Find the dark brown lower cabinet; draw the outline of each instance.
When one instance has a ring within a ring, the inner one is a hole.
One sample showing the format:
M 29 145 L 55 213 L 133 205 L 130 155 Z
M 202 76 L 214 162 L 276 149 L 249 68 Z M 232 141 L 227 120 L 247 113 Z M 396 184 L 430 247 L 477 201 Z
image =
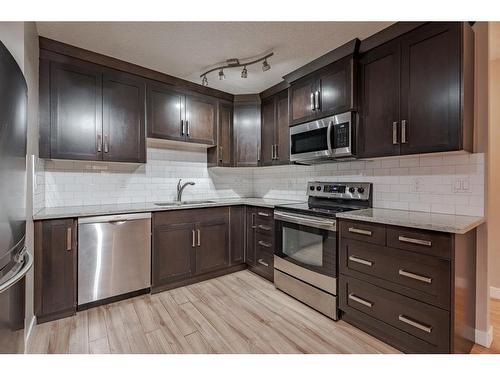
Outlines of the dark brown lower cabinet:
M 231 265 L 237 264 L 241 264 L 245 262 L 245 206 L 231 206 L 230 209 L 230 261 Z
M 474 343 L 475 322 L 476 274 L 476 229 L 462 235 L 345 220 L 339 220 L 339 306 L 342 312 L 342 319 L 397 348 L 408 353 L 469 353 Z
M 47 220 L 35 222 L 35 314 L 39 323 L 70 316 L 76 312 L 77 257 L 76 246 L 77 230 L 76 219 L 61 219 L 59 220 Z
M 157 292 L 188 284 L 234 271 L 238 268 L 245 268 L 241 263 L 229 261 L 231 252 L 230 245 L 230 207 L 219 207 L 217 208 L 191 209 L 175 211 L 158 212 L 153 214 L 152 292 Z M 231 243 L 243 242 L 234 238 Z
M 247 224 L 246 231 L 247 235 L 246 242 L 246 263 L 252 271 L 272 282 L 274 279 L 274 270 L 273 266 L 274 254 L 274 226 L 273 209 L 269 208 L 253 207 L 248 206 L 247 209 Z

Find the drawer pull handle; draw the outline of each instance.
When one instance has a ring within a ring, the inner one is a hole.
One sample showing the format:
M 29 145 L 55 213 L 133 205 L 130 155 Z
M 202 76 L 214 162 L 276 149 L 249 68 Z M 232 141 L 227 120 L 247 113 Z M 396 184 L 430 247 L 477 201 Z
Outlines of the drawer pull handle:
M 68 227 L 66 231 L 66 249 L 67 251 L 71 251 L 72 249 L 72 227 Z
M 261 240 L 257 242 L 259 243 L 258 244 L 267 248 L 270 248 L 271 246 L 271 244 L 267 242 Z
M 404 269 L 399 269 L 399 275 L 403 276 L 420 281 L 430 284 L 432 283 L 432 278 L 420 275 L 410 272 L 403 270 Z
M 414 327 L 419 329 L 428 333 L 431 333 L 432 331 L 432 326 L 429 326 L 416 321 L 403 315 L 399 315 L 398 319 L 403 322 Z
M 354 294 L 349 294 L 349 299 L 350 299 L 363 305 L 371 308 L 373 305 L 373 303 L 364 299 L 363 299 L 359 297 Z
M 195 235 L 195 230 L 192 230 L 192 247 L 194 248 L 196 246 L 195 243 L 196 233 Z
M 348 230 L 349 232 L 359 234 L 368 236 L 372 236 L 372 231 L 366 230 L 350 227 Z
M 426 246 L 432 246 L 432 241 L 417 239 L 404 236 L 400 236 L 398 237 L 399 241 L 404 242 L 421 245 Z
M 270 226 L 262 225 L 257 226 L 260 227 L 258 228 L 266 231 L 271 231 L 271 227 Z
M 269 213 L 261 212 L 259 210 L 258 215 L 261 216 L 266 217 L 270 217 L 270 214 Z
M 258 263 L 265 266 L 265 267 L 269 267 L 269 264 L 263 261 L 263 259 L 258 259 Z
M 366 260 L 361 258 L 359 258 L 355 256 L 349 256 L 349 260 L 357 263 L 365 265 L 370 267 L 374 264 L 372 263 L 374 262 Z

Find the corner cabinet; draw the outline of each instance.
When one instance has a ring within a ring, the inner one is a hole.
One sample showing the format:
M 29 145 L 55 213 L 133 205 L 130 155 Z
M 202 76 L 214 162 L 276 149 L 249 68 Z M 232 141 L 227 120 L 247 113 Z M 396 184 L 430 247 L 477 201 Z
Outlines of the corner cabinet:
M 260 159 L 260 165 L 266 166 L 269 165 L 288 164 L 290 159 L 289 140 L 288 107 L 288 92 L 286 90 L 262 100 L 261 111 L 261 136 Z
M 457 22 L 433 22 L 422 26 L 363 54 L 360 59 L 360 67 L 359 94 L 360 98 L 358 151 L 359 157 L 374 157 L 463 150 L 472 151 L 473 127 L 473 90 L 474 40 L 473 32 L 469 24 Z
M 260 153 L 261 106 L 259 95 L 242 95 L 240 96 L 235 96 L 234 108 L 233 139 L 234 151 L 233 149 L 234 160 L 233 165 L 236 167 L 253 167 L 259 165 Z
M 34 248 L 35 266 L 35 299 L 34 308 L 38 323 L 54 320 L 73 315 L 76 311 L 77 269 L 77 230 L 76 219 L 63 219 L 59 220 L 35 221 L 35 244 Z
M 210 167 L 218 166 L 223 167 L 231 167 L 233 163 L 233 103 L 219 100 L 218 104 L 217 123 L 217 147 L 212 147 L 207 150 L 207 162 Z
M 145 82 L 137 76 L 110 70 L 91 63 L 77 62 L 65 63 L 41 59 L 40 64 L 40 157 L 44 158 L 145 163 L 146 159 L 145 128 Z

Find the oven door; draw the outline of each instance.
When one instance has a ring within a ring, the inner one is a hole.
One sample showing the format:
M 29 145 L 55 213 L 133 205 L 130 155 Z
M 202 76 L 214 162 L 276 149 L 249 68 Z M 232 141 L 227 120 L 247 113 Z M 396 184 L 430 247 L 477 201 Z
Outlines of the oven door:
M 275 255 L 280 258 L 298 267 L 289 267 L 298 271 L 299 267 L 333 278 L 336 278 L 337 272 L 337 262 L 336 219 L 320 218 L 288 212 L 275 211 L 276 244 L 275 249 Z

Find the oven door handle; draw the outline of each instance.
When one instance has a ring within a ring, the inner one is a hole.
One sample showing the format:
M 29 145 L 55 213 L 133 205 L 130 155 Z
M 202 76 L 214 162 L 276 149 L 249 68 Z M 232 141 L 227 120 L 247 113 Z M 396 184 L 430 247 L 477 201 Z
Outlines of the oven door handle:
M 333 121 L 330 121 L 327 128 L 327 143 L 328 151 L 330 154 L 331 156 L 333 153 L 333 151 L 331 139 L 331 134 L 333 125 Z
M 311 227 L 328 230 L 329 231 L 337 231 L 336 225 L 336 221 L 328 219 L 316 219 L 301 215 L 290 214 L 281 212 L 277 212 L 275 211 L 274 215 L 274 219 L 279 221 L 288 222 Z

